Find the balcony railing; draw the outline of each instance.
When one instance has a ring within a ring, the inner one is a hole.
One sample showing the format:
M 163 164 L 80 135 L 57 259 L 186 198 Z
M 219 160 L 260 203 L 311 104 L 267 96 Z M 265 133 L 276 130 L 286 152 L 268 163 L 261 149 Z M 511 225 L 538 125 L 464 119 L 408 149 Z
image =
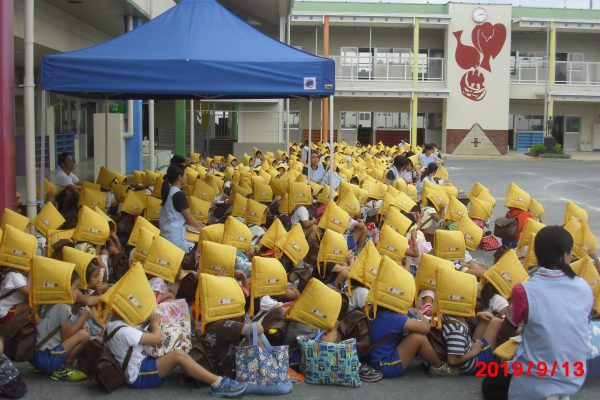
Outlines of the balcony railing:
M 557 61 L 555 68 L 555 83 L 565 85 L 588 86 L 600 86 L 600 62 L 562 61 Z M 545 60 L 531 60 L 517 59 L 511 70 L 511 80 L 513 83 L 532 84 L 544 84 L 546 80 L 548 71 L 548 62 Z
M 332 56 L 331 58 L 335 60 L 336 68 L 336 80 L 352 80 L 403 81 L 412 81 L 413 77 L 413 63 L 412 58 L 408 57 L 402 58 L 388 56 Z M 435 81 L 440 82 L 444 80 L 444 72 L 443 70 L 444 58 L 419 58 L 418 77 L 418 81 Z

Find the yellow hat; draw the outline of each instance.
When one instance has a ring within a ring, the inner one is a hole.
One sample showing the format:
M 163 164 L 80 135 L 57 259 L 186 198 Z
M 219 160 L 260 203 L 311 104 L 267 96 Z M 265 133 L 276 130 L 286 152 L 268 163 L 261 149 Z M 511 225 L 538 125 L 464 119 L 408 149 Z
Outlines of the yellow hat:
M 154 187 L 152 194 L 152 197 L 159 198 L 157 199 L 162 199 L 162 186 L 164 181 L 165 175 L 163 174 L 159 174 L 156 178 L 156 180 L 152 186 Z
M 590 229 L 588 224 L 584 224 L 583 227 L 583 234 L 582 249 L 585 254 L 589 253 L 589 251 L 593 251 L 598 249 L 598 242 L 596 238 Z
M 442 165 L 440 165 L 434 177 L 434 178 L 439 179 L 443 179 L 441 180 L 447 181 L 449 176 L 448 173 L 447 169 Z
M 118 204 L 126 200 L 126 196 L 131 189 L 130 185 L 120 184 L 114 183 L 111 188 L 111 190 L 114 194 L 115 198 Z
M 416 289 L 417 294 L 423 290 L 431 290 L 435 291 L 437 286 L 437 270 L 440 268 L 445 268 L 454 269 L 454 264 L 450 261 L 428 254 L 422 254 L 415 279 Z
M 99 184 L 87 181 L 81 181 L 81 187 L 85 189 L 90 189 L 94 191 L 100 192 L 102 189 L 102 188 Z
M 250 289 L 250 306 L 249 315 L 253 317 L 255 299 L 264 296 L 268 296 L 285 295 L 287 286 L 287 273 L 280 261 L 276 259 L 254 256 L 252 260 L 252 283 Z
M 107 190 L 111 190 L 111 185 L 115 182 L 116 174 L 113 172 L 102 166 L 99 171 L 96 181 L 97 185 L 98 183 L 102 189 Z
M 471 197 L 470 202 L 469 217 L 474 219 L 478 219 L 484 221 L 486 221 L 492 217 L 493 211 L 493 204 L 485 200 L 481 200 L 480 198 L 476 197 Z
M 434 189 L 429 187 L 423 188 L 422 197 L 423 206 L 432 205 L 436 210 L 440 211 L 449 204 L 449 199 L 446 193 L 443 189 Z
M 155 236 L 149 253 L 143 265 L 144 271 L 148 274 L 161 278 L 170 283 L 174 283 L 179 271 L 182 262 L 186 252 L 163 237 L 157 235 Z
M 354 191 L 348 190 L 341 194 L 337 202 L 338 206 L 346 211 L 351 217 L 356 218 L 360 216 L 361 210 L 361 206 L 358 200 L 355 195 Z
M 115 234 L 117 230 L 117 226 L 115 221 L 110 217 L 102 210 L 95 206 L 94 211 L 97 213 L 105 219 L 106 219 L 109 225 L 109 228 L 111 232 L 115 232 Z
M 146 170 L 144 173 L 144 186 L 149 187 L 154 186 L 158 177 L 160 176 L 160 173 L 155 171 Z
M 410 272 L 400 266 L 390 258 L 384 255 L 381 260 L 377 275 L 371 287 L 366 299 L 365 306 L 365 311 L 368 317 L 371 318 L 370 312 L 371 306 L 373 310 L 373 318 L 376 317 L 378 305 L 393 311 L 405 315 L 413 304 L 415 298 L 416 288 L 414 278 Z
M 263 225 L 266 223 L 268 207 L 265 205 L 251 199 L 248 199 L 247 204 L 247 212 L 245 218 L 247 224 L 259 225 Z
M 201 231 L 200 238 L 200 242 L 206 241 L 210 241 L 220 243 L 224 242 L 223 241 L 225 228 L 225 224 L 214 224 L 204 227 Z
M 131 233 L 128 240 L 127 244 L 134 247 L 137 245 L 137 241 L 139 236 L 139 232 L 142 227 L 145 228 L 154 233 L 154 235 L 160 235 L 160 229 L 155 226 L 143 217 L 137 217 Z
M 84 205 L 80 210 L 76 227 L 73 236 L 73 242 L 86 242 L 97 245 L 105 244 L 109 237 L 110 233 L 110 227 L 108 221 L 102 216 L 89 207 Z
M 384 226 L 388 226 L 398 233 L 402 235 L 406 235 L 406 234 L 413 223 L 410 219 L 401 213 L 398 209 L 394 207 L 390 207 L 388 212 L 386 216 Z
M 531 196 L 517 185 L 513 181 L 509 186 L 505 195 L 505 199 L 504 203 L 505 207 L 510 208 L 519 209 L 524 211 L 528 211 L 531 200 Z
M 53 248 L 55 244 L 64 239 L 71 241 L 72 237 L 74 233 L 75 229 L 70 229 L 66 230 L 52 230 L 48 231 L 47 240 L 47 256 L 52 258 L 53 252 Z
M 111 287 L 100 298 L 100 303 L 99 307 L 100 315 L 99 322 L 103 323 L 107 321 L 110 309 L 117 313 L 128 325 L 135 326 L 140 325 L 150 317 L 156 306 L 156 298 L 153 290 L 140 263 L 134 262 L 126 273 Z
M 479 244 L 480 244 L 483 237 L 483 229 L 481 228 L 466 215 L 464 215 L 458 224 L 457 229 L 458 231 L 462 232 L 465 240 L 466 247 L 468 250 L 475 251 L 479 248 Z
M 0 266 L 9 267 L 26 271 L 30 269 L 31 258 L 36 254 L 37 248 L 37 240 L 35 236 L 24 232 L 10 225 L 5 226 L 0 243 Z
M 370 288 L 377 274 L 381 259 L 381 256 L 373 242 L 369 240 L 351 265 L 348 275 L 348 292 L 352 295 L 352 279 L 364 285 L 365 287 Z
M 146 260 L 149 254 L 156 236 L 155 232 L 149 230 L 142 226 L 139 231 L 138 238 L 132 257 L 133 260 L 142 263 Z
M 4 230 L 8 224 L 19 230 L 24 231 L 26 230 L 30 222 L 30 221 L 27 217 L 20 214 L 10 209 L 6 208 L 5 207 L 0 224 L 0 228 Z
M 252 242 L 252 234 L 250 230 L 246 225 L 235 218 L 236 217 L 229 216 L 226 221 L 224 225 L 224 231 L 223 244 L 231 245 L 244 252 L 248 250 L 251 246 Z
M 247 203 L 248 199 L 240 194 L 236 192 L 233 196 L 232 207 L 231 212 L 231 216 L 236 217 L 240 217 L 245 218 L 247 211 Z
M 214 198 L 218 193 L 213 187 L 202 180 L 197 180 L 194 186 L 193 190 L 192 195 L 201 199 L 208 202 L 212 202 Z
M 448 184 L 440 186 L 446 193 L 449 198 L 457 198 L 459 194 L 459 190 L 453 185 L 449 183 Z
M 130 190 L 125 197 L 125 199 L 121 208 L 121 212 L 137 217 L 138 215 L 142 215 L 146 206 L 137 194 L 132 190 Z M 160 204 L 161 200 L 153 197 L 156 202 L 157 199 Z
M 145 209 L 143 215 L 148 221 L 157 222 L 160 220 L 160 214 L 162 206 L 162 200 L 158 198 L 151 196 L 146 196 L 146 200 Z
M 55 230 L 59 228 L 65 221 L 64 217 L 60 213 L 56 208 L 52 202 L 48 202 L 36 217 L 33 221 L 33 223 L 37 230 L 41 232 L 45 236 L 47 236 L 49 230 Z
M 489 189 L 479 182 L 476 182 L 472 187 L 469 193 L 469 197 L 478 197 L 480 193 L 485 192 L 489 192 Z
M 577 261 L 570 265 L 572 269 L 577 275 L 585 280 L 590 286 L 595 293 L 600 286 L 600 275 L 595 267 L 594 262 L 589 256 L 585 256 Z
M 434 232 L 434 256 L 449 260 L 464 260 L 465 256 L 465 239 L 462 232 L 458 231 L 448 231 L 439 229 Z
M 320 243 L 316 266 L 319 274 L 323 279 L 326 274 L 326 267 L 328 263 L 341 263 L 345 261 L 348 251 L 348 246 L 347 241 L 344 235 L 331 230 L 327 229 L 324 234 Z
M 532 213 L 539 218 L 543 216 L 545 211 L 543 205 L 533 198 L 531 198 L 531 201 L 529 205 L 529 209 L 531 213 Z
M 342 304 L 342 299 L 341 294 L 313 277 L 308 283 L 300 296 L 292 305 L 287 313 L 287 319 L 293 320 L 325 331 L 329 331 L 334 328 L 340 312 Z
M 55 260 L 50 258 L 39 256 L 34 256 L 32 260 L 32 264 L 29 276 L 29 302 L 31 307 L 34 308 L 39 305 L 48 304 L 73 304 L 74 300 L 71 288 L 71 280 L 75 265 L 74 263 Z
M 200 264 L 200 273 L 215 275 L 225 274 L 225 276 L 234 277 L 237 250 L 235 247 L 214 242 L 208 241 L 204 241 L 201 243 Z
M 297 265 L 307 254 L 309 250 L 309 246 L 301 226 L 301 224 L 296 224 L 286 235 L 277 241 L 275 246 L 280 255 L 284 254 L 291 260 L 294 265 Z
M 389 226 L 384 225 L 381 231 L 380 238 L 377 248 L 382 256 L 386 255 L 400 265 L 408 247 L 408 239 L 404 236 L 394 230 Z
M 273 191 L 270 185 L 263 183 L 257 182 L 253 182 L 253 197 L 255 201 L 262 203 L 271 203 L 273 199 Z
M 271 249 L 275 248 L 277 242 L 282 238 L 286 236 L 287 232 L 278 217 L 273 222 L 269 228 L 266 232 L 262 237 L 260 241 L 260 245 Z
M 205 326 L 210 323 L 216 321 L 234 319 L 245 315 L 245 299 L 244 294 L 238 283 L 234 278 L 217 276 L 204 273 L 199 275 L 198 286 L 196 292 L 194 308 L 196 322 L 201 317 L 202 322 L 201 327 L 201 333 L 204 333 Z
M 343 234 L 346 230 L 350 221 L 350 217 L 348 213 L 340 207 L 333 201 L 330 201 L 327 206 L 318 224 L 319 228 L 326 229 L 330 229 L 336 232 Z
M 79 197 L 79 201 L 78 205 L 79 207 L 83 206 L 87 206 L 93 209 L 93 208 L 98 207 L 102 209 L 106 209 L 106 197 L 105 193 L 100 191 L 89 188 L 84 187 L 81 191 Z
M 289 203 L 289 208 L 293 211 L 296 207 L 301 206 L 312 205 L 312 194 L 311 187 L 307 183 L 303 182 L 290 182 L 290 186 L 288 199 Z
M 529 241 L 531 238 L 531 234 L 539 232 L 546 225 L 531 218 L 527 218 L 524 226 L 519 238 L 517 245 L 517 254 L 520 254 L 520 250 L 525 246 L 527 246 L 531 243 Z
M 563 225 L 566 225 L 571 217 L 575 217 L 579 223 L 587 223 L 589 218 L 587 211 L 582 208 L 573 202 L 569 200 L 566 205 L 565 213 L 563 219 Z
M 477 278 L 473 275 L 447 268 L 438 268 L 437 273 L 437 282 L 435 300 L 435 312 L 438 317 L 438 327 L 441 327 L 442 320 L 441 316 L 445 314 L 453 316 L 474 317 L 478 291 L 477 288 Z
M 195 219 L 196 219 L 200 222 L 205 224 L 208 222 L 211 204 L 211 203 L 203 200 L 194 196 L 188 196 L 188 202 L 190 210 Z
M 534 247 L 536 233 L 531 233 L 530 238 L 528 242 L 529 243 L 527 252 L 523 261 L 523 265 L 526 270 L 530 268 L 538 265 L 538 261 L 535 252 L 535 245 Z
M 88 287 L 87 276 L 87 269 L 93 260 L 97 260 L 97 256 L 93 254 L 81 251 L 71 247 L 65 246 L 62 250 L 62 260 L 67 263 L 71 263 L 75 265 L 75 270 L 79 276 L 79 283 L 78 287 L 81 289 L 84 289 Z
M 450 199 L 445 216 L 446 221 L 459 222 L 463 216 L 468 216 L 468 211 L 466 206 L 459 200 L 455 197 L 450 197 Z
M 506 299 L 511 297 L 513 287 L 517 284 L 519 284 L 530 278 L 520 261 L 516 252 L 512 249 L 508 249 L 497 262 L 484 273 L 481 283 L 482 285 L 488 282 L 494 286 L 500 295 Z

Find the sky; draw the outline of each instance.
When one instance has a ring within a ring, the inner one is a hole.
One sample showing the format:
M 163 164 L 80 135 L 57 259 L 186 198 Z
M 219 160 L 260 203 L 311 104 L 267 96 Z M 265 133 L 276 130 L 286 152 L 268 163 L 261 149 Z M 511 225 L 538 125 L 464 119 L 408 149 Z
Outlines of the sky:
M 567 8 L 590 9 L 590 3 L 593 9 L 600 9 L 600 0 L 518 0 L 457 0 L 457 2 L 470 3 L 497 3 L 504 4 L 511 3 L 516 6 L 538 7 L 549 8 Z M 448 2 L 448 0 L 374 0 L 296 0 L 299 1 L 323 1 L 346 2 L 394 3 L 417 3 L 444 4 Z

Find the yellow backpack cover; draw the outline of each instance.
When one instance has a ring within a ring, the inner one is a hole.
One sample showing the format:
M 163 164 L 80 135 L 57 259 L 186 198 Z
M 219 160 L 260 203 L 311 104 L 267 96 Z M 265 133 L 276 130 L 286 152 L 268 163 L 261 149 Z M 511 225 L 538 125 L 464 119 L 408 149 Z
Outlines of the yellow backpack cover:
M 290 210 L 294 210 L 297 206 L 307 206 L 312 205 L 312 191 L 310 186 L 305 182 L 290 182 L 290 186 L 288 198 Z
M 517 254 L 520 254 L 521 249 L 525 246 L 527 246 L 530 244 L 531 234 L 539 232 L 546 225 L 531 218 L 527 218 L 523 229 L 520 235 L 517 245 Z
M 474 219 L 478 219 L 482 221 L 486 221 L 492 217 L 493 213 L 493 207 L 494 207 L 492 203 L 477 197 L 471 197 L 470 200 L 469 217 Z
M 445 268 L 454 269 L 454 264 L 450 261 L 428 254 L 422 254 L 421 258 L 415 279 L 417 297 L 422 290 L 431 290 L 435 291 L 437 286 L 437 270 L 440 268 Z
M 230 216 L 235 217 L 241 217 L 245 218 L 247 210 L 247 203 L 248 199 L 244 196 L 236 192 L 233 197 L 232 207 Z
M 444 190 L 436 189 L 427 187 L 423 189 L 422 196 L 422 202 L 424 207 L 430 205 L 434 207 L 437 211 L 441 211 L 443 207 L 446 207 L 449 203 L 449 199 L 447 195 Z
M 235 218 L 236 217 L 229 216 L 226 221 L 224 225 L 224 229 L 223 244 L 231 245 L 244 252 L 250 249 L 252 242 L 252 234 L 250 230 L 246 225 Z
M 473 275 L 447 268 L 438 268 L 437 273 L 437 283 L 435 301 L 435 313 L 438 318 L 438 327 L 441 328 L 442 320 L 442 315 L 469 317 L 474 317 L 478 291 L 477 288 L 477 278 Z
M 352 190 L 348 190 L 341 195 L 337 202 L 338 206 L 347 212 L 352 218 L 357 218 L 359 215 L 360 217 L 361 207 L 360 203 Z
M 365 306 L 365 312 L 368 317 L 371 318 L 370 310 L 373 309 L 373 314 L 372 319 L 376 317 L 378 305 L 390 310 L 405 315 L 413 304 L 416 293 L 416 288 L 414 279 L 411 273 L 399 265 L 388 257 L 384 255 L 381 260 L 377 275 L 371 287 L 366 299 Z
M 483 229 L 481 228 L 473 221 L 466 215 L 464 215 L 458 224 L 457 229 L 458 231 L 462 232 L 465 239 L 466 248 L 471 251 L 475 251 L 479 248 L 479 244 L 480 244 L 483 237 Z
M 32 264 L 29 276 L 29 283 L 30 287 L 29 294 L 29 302 L 31 307 L 34 308 L 39 305 L 48 304 L 73 304 L 74 300 L 71 288 L 71 282 L 72 274 L 75 268 L 74 263 L 55 260 L 50 258 L 39 256 L 34 256 L 32 260 Z
M 8 267 L 26 271 L 29 271 L 32 258 L 36 253 L 37 249 L 37 241 L 36 237 L 10 225 L 5 225 L 0 243 L 0 266 Z
M 215 275 L 225 274 L 225 276 L 234 277 L 237 250 L 235 247 L 209 241 L 203 241 L 200 246 L 201 250 L 200 255 L 200 273 Z
M 204 333 L 205 326 L 211 322 L 237 318 L 245 315 L 245 299 L 244 294 L 238 283 L 234 278 L 217 276 L 201 273 L 199 277 L 195 300 L 195 316 L 196 322 L 202 315 L 201 333 Z
M 108 319 L 110 310 L 116 312 L 128 325 L 135 326 L 142 324 L 150 317 L 156 306 L 156 298 L 153 290 L 140 263 L 134 262 L 125 275 L 124 275 L 100 297 L 99 310 L 100 317 L 98 322 L 105 323 Z
M 194 185 L 194 188 L 192 192 L 192 195 L 201 199 L 208 202 L 212 202 L 214 198 L 218 193 L 214 188 L 202 180 L 197 180 Z
M 190 210 L 195 219 L 204 224 L 208 222 L 209 218 L 211 203 L 203 200 L 194 196 L 188 196 L 188 202 Z
M 529 279 L 529 276 L 527 272 L 523 267 L 516 253 L 513 249 L 508 249 L 497 262 L 484 273 L 481 283 L 482 287 L 487 282 L 491 283 L 496 289 L 500 295 L 506 299 L 511 297 L 512 290 L 515 285 L 523 282 Z
M 254 256 L 252 260 L 252 283 L 250 289 L 250 308 L 249 312 L 250 316 L 254 316 L 254 307 L 255 299 L 264 296 L 270 296 L 285 295 L 287 286 L 287 273 L 280 261 L 274 258 L 269 258 Z
M 26 230 L 30 222 L 30 221 L 27 217 L 20 214 L 8 208 L 5 208 L 2 217 L 0 224 L 0 228 L 4 230 L 8 224 L 19 230 L 24 231 Z
M 206 241 L 210 241 L 220 243 L 224 242 L 223 241 L 225 228 L 225 224 L 213 224 L 207 226 L 203 228 L 200 234 L 200 242 Z
M 106 209 L 106 193 L 93 189 L 83 187 L 80 192 L 78 206 L 80 207 L 85 205 L 93 209 L 93 208 L 98 207 L 102 209 Z
M 260 203 L 252 199 L 248 199 L 247 203 L 245 220 L 247 224 L 258 225 L 265 225 L 267 217 L 268 206 Z
M 54 252 L 53 248 L 55 244 L 64 239 L 70 241 L 71 241 L 75 230 L 73 229 L 69 229 L 67 230 L 49 230 L 47 238 L 47 256 L 52 257 Z
M 99 171 L 96 181 L 97 185 L 98 183 L 102 189 L 107 190 L 111 190 L 111 186 L 114 181 L 115 181 L 116 175 L 115 173 L 102 166 Z
M 373 242 L 369 240 L 351 265 L 348 275 L 348 291 L 351 296 L 352 294 L 352 280 L 359 282 L 367 288 L 370 288 L 376 276 L 381 260 L 381 256 Z
M 538 262 L 537 257 L 535 253 L 535 245 L 534 247 L 536 233 L 531 233 L 530 238 L 528 242 L 528 248 L 527 252 L 523 261 L 523 265 L 526 270 L 527 270 L 532 267 L 538 266 Z
M 277 241 L 275 246 L 280 258 L 283 253 L 291 260 L 294 265 L 297 265 L 307 254 L 309 250 L 309 246 L 301 226 L 300 224 L 296 224 L 286 235 Z
M 386 255 L 400 265 L 408 247 L 408 239 L 403 235 L 395 231 L 390 227 L 384 225 L 381 231 L 380 239 L 377 245 L 377 249 L 382 256 Z
M 401 211 L 408 212 L 406 213 L 411 212 L 411 211 L 417 204 L 414 199 L 415 197 L 416 199 L 416 186 L 415 189 L 414 198 L 410 196 L 406 193 L 402 192 L 397 196 L 395 198 L 395 205 L 397 205 Z M 414 185 L 409 185 L 409 187 L 414 187 Z
M 170 283 L 174 283 L 180 269 L 183 259 L 185 255 L 185 251 L 180 248 L 163 237 L 157 235 L 155 236 L 149 253 L 143 265 L 144 270 L 148 274 L 161 278 Z
M 318 192 L 317 197 L 317 202 L 323 204 L 329 203 L 330 199 L 330 186 L 328 185 L 323 185 L 322 189 Z M 334 191 L 334 200 L 338 193 Z
M 434 232 L 434 256 L 449 260 L 464 260 L 465 256 L 466 243 L 462 232 L 458 231 L 448 231 L 439 229 Z
M 324 278 L 326 273 L 326 264 L 330 262 L 335 263 L 341 263 L 345 261 L 348 251 L 347 241 L 344 235 L 331 230 L 327 229 L 322 237 L 317 258 L 317 265 L 316 265 L 319 275 Z
M 540 218 L 544 215 L 545 211 L 543 205 L 533 198 L 531 198 L 531 203 L 530 201 L 529 208 L 530 212 L 537 216 L 539 218 Z
M 134 191 L 130 190 L 127 193 L 121 207 L 121 212 L 126 213 L 133 216 L 137 216 L 142 215 L 146 206 L 145 202 L 141 200 L 140 196 Z M 151 199 L 157 200 L 157 199 L 153 198 Z M 160 205 L 160 199 L 158 199 Z M 147 197 L 150 199 L 150 196 Z
M 155 232 L 149 230 L 144 227 L 139 229 L 138 239 L 132 257 L 133 260 L 142 263 L 144 263 L 149 254 L 156 235 Z
M 273 191 L 270 185 L 264 183 L 254 182 L 253 189 L 253 197 L 255 201 L 262 203 L 271 203 L 273 199 Z
M 75 270 L 79 276 L 79 283 L 78 288 L 82 289 L 86 289 L 88 287 L 88 283 L 86 279 L 87 269 L 90 264 L 93 260 L 98 258 L 96 256 L 90 253 L 84 252 L 68 246 L 64 246 L 62 250 L 62 261 L 67 263 L 71 263 L 75 265 Z
M 37 230 L 47 237 L 49 230 L 57 230 L 65 221 L 64 217 L 60 213 L 56 208 L 52 202 L 48 202 L 36 217 L 33 221 L 33 223 Z
M 342 299 L 341 294 L 318 280 L 312 277 L 298 299 L 292 305 L 288 310 L 286 318 L 292 320 L 326 331 L 329 331 L 334 328 L 340 312 L 342 304 Z
M 513 181 L 509 186 L 505 195 L 505 199 L 504 204 L 506 208 L 512 208 L 519 209 L 524 211 L 528 211 L 531 201 L 531 196 L 517 185 Z
M 131 233 L 128 240 L 127 245 L 134 247 L 137 245 L 137 241 L 139 236 L 139 232 L 142 227 L 145 228 L 154 233 L 154 235 L 160 235 L 160 229 L 155 226 L 143 217 L 139 216 L 136 219 L 136 220 Z
M 391 207 L 388 212 L 385 218 L 384 226 L 389 226 L 395 231 L 402 235 L 406 235 L 409 229 L 413 223 L 410 219 L 401 213 L 400 210 L 394 207 Z
M 348 213 L 340 207 L 333 201 L 330 201 L 327 206 L 318 224 L 319 228 L 326 229 L 330 229 L 336 232 L 343 234 L 346 230 L 350 221 L 350 217 Z
M 566 225 L 571 217 L 575 217 L 579 223 L 587 223 L 589 219 L 588 213 L 582 208 L 573 202 L 569 200 L 566 205 L 565 213 L 563 219 L 563 225 Z
M 97 245 L 104 245 L 110 236 L 110 227 L 108 221 L 102 216 L 89 207 L 84 205 L 80 210 L 76 227 L 72 238 L 74 242 L 86 242 Z
M 459 200 L 455 197 L 450 197 L 450 199 L 445 217 L 446 221 L 459 222 L 463 216 L 468 216 L 468 210 L 466 206 Z

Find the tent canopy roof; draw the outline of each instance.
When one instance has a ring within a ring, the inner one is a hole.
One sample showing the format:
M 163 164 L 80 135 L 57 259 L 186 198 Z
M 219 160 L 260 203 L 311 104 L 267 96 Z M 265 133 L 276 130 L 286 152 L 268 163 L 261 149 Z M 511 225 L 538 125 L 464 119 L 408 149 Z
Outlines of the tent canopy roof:
M 114 39 L 85 49 L 44 56 L 42 67 L 42 89 L 84 97 L 136 99 L 147 98 L 255 98 L 322 97 L 334 94 L 335 68 L 333 60 L 320 57 L 298 50 L 274 39 L 257 30 L 230 12 L 215 0 L 182 0 L 179 4 L 154 19 L 134 30 Z

